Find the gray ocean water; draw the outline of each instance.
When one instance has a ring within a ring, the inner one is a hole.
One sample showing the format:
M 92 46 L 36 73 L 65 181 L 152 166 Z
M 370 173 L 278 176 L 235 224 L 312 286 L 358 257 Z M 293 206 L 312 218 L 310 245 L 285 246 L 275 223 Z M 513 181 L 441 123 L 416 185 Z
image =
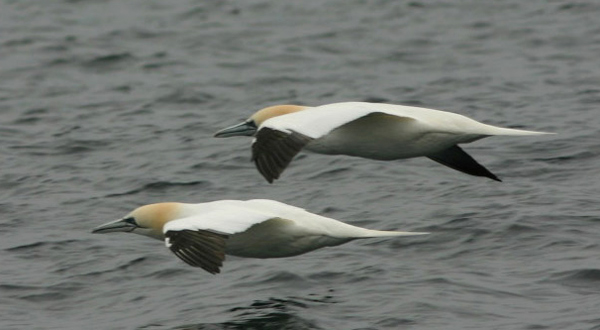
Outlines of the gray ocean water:
M 0 329 L 563 329 L 600 329 L 600 221 L 598 202 L 600 186 L 600 4 L 596 1 L 406 1 L 320 0 L 310 1 L 76 0 L 0 0 Z M 505 182 L 501 183 L 461 174 L 424 158 L 389 162 L 301 153 L 276 183 L 269 186 L 250 162 L 250 138 L 213 139 L 214 131 L 241 121 L 260 108 L 281 103 L 314 105 L 355 100 L 414 105 L 460 113 L 490 124 L 559 133 L 551 136 L 488 138 L 463 147 Z M 228 258 L 221 274 L 214 276 L 184 264 L 158 241 L 127 234 L 91 235 L 90 228 L 120 217 L 139 205 L 162 201 L 203 202 L 215 199 L 271 198 L 356 225 L 377 229 L 431 231 L 432 235 L 410 238 L 364 240 L 287 259 L 268 260 Z

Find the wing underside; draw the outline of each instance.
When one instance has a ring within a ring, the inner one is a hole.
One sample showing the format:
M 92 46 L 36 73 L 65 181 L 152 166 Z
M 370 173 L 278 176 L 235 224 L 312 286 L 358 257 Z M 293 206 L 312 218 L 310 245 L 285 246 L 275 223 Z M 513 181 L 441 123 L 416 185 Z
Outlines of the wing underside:
M 313 139 L 295 131 L 285 132 L 270 128 L 264 127 L 257 132 L 255 141 L 252 146 L 252 161 L 255 163 L 258 170 L 269 183 L 271 183 L 278 178 L 294 157 L 301 149 Z
M 225 246 L 228 235 L 220 234 L 205 230 L 181 230 L 179 231 L 167 231 L 165 234 L 165 239 L 168 247 L 175 255 L 188 264 L 195 267 L 199 267 L 207 271 L 212 274 L 216 274 L 220 272 L 220 268 L 225 258 Z

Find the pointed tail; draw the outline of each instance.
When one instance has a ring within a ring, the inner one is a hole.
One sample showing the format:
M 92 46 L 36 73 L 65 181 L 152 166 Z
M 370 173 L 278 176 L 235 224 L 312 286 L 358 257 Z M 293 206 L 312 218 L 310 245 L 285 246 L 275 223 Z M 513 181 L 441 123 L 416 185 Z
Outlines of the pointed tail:
M 524 130 L 517 129 L 505 128 L 484 124 L 482 128 L 478 129 L 479 133 L 487 135 L 493 135 L 516 136 L 520 136 L 539 135 L 554 134 L 556 133 Z
M 383 237 L 404 236 L 413 236 L 431 234 L 428 232 L 415 232 L 393 231 L 389 231 L 371 230 L 366 231 L 368 232 L 363 232 L 361 236 L 358 238 L 368 238 Z

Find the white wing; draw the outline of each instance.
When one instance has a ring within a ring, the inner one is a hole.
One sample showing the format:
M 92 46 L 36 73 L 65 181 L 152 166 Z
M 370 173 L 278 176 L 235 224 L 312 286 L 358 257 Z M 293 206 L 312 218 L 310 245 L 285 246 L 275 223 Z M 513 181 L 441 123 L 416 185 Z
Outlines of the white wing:
M 230 208 L 222 210 L 216 210 L 201 214 L 187 217 L 171 221 L 165 224 L 163 228 L 164 234 L 168 231 L 195 230 L 205 230 L 228 235 L 243 232 L 253 225 L 267 220 L 274 217 L 267 214 L 243 208 Z
M 346 102 L 331 104 L 310 108 L 297 112 L 271 118 L 265 121 L 259 129 L 268 128 L 290 134 L 294 131 L 312 139 L 316 139 L 329 133 L 333 130 L 348 123 L 375 112 L 379 112 L 388 113 L 379 109 L 380 104 L 374 104 L 362 102 Z

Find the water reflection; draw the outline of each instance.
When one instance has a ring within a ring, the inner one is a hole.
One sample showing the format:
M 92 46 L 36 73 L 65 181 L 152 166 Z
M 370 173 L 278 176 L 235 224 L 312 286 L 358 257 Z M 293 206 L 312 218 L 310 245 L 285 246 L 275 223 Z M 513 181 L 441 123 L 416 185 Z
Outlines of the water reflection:
M 263 330 L 275 330 L 324 329 L 317 325 L 315 321 L 299 315 L 302 310 L 309 308 L 314 304 L 331 303 L 335 303 L 332 296 L 328 295 L 323 297 L 312 297 L 307 298 L 295 297 L 289 297 L 285 299 L 275 298 L 270 298 L 267 300 L 256 300 L 250 306 L 236 307 L 232 308 L 228 312 L 233 313 L 231 321 L 215 324 L 193 324 L 185 325 L 173 328 L 179 330 L 227 330 L 240 329 Z

